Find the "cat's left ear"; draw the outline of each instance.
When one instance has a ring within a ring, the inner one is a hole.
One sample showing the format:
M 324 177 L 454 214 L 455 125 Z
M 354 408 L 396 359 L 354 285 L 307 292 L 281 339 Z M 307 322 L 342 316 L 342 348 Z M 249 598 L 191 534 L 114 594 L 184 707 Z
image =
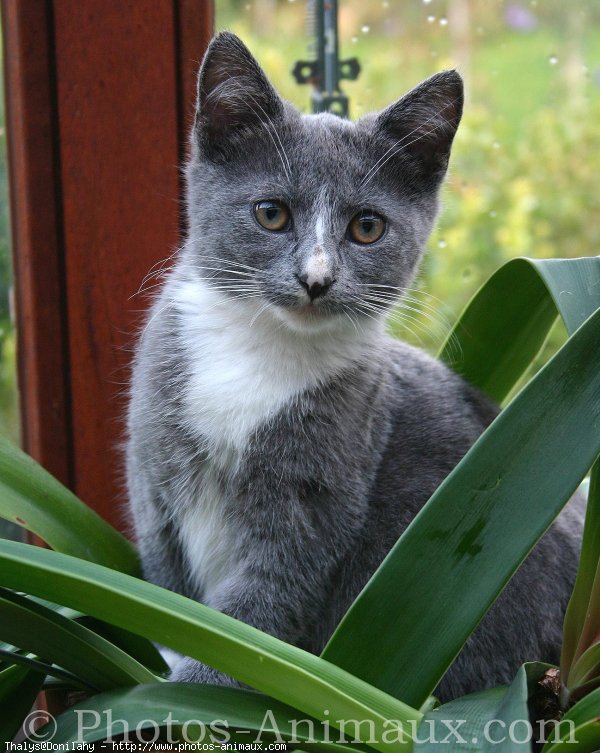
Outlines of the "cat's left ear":
M 195 133 L 201 148 L 210 156 L 214 154 L 226 155 L 243 136 L 262 124 L 276 121 L 283 115 L 283 103 L 252 54 L 236 35 L 223 31 L 212 40 L 205 55 L 199 74 Z
M 377 118 L 376 127 L 390 139 L 394 140 L 396 153 L 408 153 L 417 157 L 431 169 L 446 169 L 453 139 L 461 118 L 464 98 L 462 78 L 455 70 L 448 70 L 434 75 L 420 84 L 395 103 L 383 111 Z

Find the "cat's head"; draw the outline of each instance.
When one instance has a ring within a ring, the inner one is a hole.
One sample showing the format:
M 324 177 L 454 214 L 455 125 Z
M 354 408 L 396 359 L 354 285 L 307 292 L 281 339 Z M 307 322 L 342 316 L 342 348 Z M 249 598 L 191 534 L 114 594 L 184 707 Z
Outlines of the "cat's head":
M 353 123 L 330 114 L 303 115 L 278 96 L 253 56 L 236 36 L 223 32 L 212 41 L 202 64 L 199 79 L 198 105 L 192 137 L 192 155 L 188 168 L 188 205 L 190 237 L 186 253 L 186 266 L 225 296 L 259 307 L 296 330 L 307 333 L 379 319 L 411 282 L 437 212 L 437 193 L 446 171 L 452 142 L 461 117 L 463 99 L 462 78 L 452 70 L 434 75 L 384 110 Z

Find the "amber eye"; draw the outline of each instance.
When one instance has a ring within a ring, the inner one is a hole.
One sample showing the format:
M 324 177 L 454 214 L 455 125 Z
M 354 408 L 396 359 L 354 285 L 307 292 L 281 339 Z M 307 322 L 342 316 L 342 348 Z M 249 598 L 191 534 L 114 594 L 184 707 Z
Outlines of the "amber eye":
M 271 231 L 281 231 L 286 229 L 290 223 L 290 211 L 282 202 L 273 200 L 267 200 L 256 203 L 254 207 L 254 213 L 257 220 L 262 227 Z
M 386 223 L 384 219 L 375 213 L 368 211 L 362 211 L 353 218 L 348 227 L 348 232 L 352 240 L 357 243 L 365 245 L 374 243 L 382 237 L 386 227 Z

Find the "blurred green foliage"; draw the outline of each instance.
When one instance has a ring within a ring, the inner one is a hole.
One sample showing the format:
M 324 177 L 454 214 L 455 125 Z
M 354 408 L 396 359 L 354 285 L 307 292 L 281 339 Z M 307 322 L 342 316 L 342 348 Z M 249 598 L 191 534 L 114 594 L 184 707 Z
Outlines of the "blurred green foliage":
M 457 67 L 466 79 L 467 99 L 463 122 L 456 138 L 449 178 L 443 193 L 441 214 L 416 286 L 423 304 L 415 323 L 392 325 L 401 336 L 435 351 L 448 326 L 476 289 L 502 262 L 519 255 L 539 257 L 571 257 L 600 254 L 600 4 L 597 0 L 508 2 L 503 0 L 389 0 L 365 3 L 358 0 L 340 0 L 340 53 L 342 58 L 357 55 L 363 68 L 359 80 L 344 83 L 354 117 L 387 105 L 425 77 L 444 68 Z M 306 3 L 301 0 L 217 0 L 217 28 L 228 28 L 242 36 L 282 94 L 307 112 L 310 90 L 295 84 L 289 72 L 296 60 L 310 58 Z M 542 359 L 559 344 L 562 333 L 554 331 Z
M 7 170 L 3 80 L 0 76 L 0 435 L 6 436 L 14 441 L 19 441 L 15 355 L 15 333 L 10 311 L 10 303 L 12 280 Z
M 17 402 L 15 336 L 14 325 L 11 319 L 10 306 L 12 275 L 9 216 L 7 163 L 6 156 L 6 139 L 4 109 L 3 77 L 0 75 L 0 435 L 5 436 L 15 442 L 19 441 L 18 406 Z M 20 528 L 0 519 L 0 537 L 21 538 Z
M 413 323 L 392 325 L 402 336 L 435 351 L 449 324 L 480 284 L 504 261 L 519 254 L 542 257 L 590 255 L 600 253 L 600 4 L 595 0 L 533 0 L 512 3 L 505 0 L 383 0 L 367 3 L 356 0 L 340 0 L 340 44 L 342 57 L 358 56 L 363 70 L 358 81 L 345 83 L 354 117 L 389 104 L 421 79 L 441 69 L 456 66 L 466 78 L 468 96 L 464 119 L 457 137 L 437 230 L 416 285 L 422 303 Z M 295 60 L 311 57 L 305 0 L 216 0 L 217 28 L 231 28 L 247 42 L 282 94 L 306 111 L 310 90 L 295 83 L 290 73 Z M 3 97 L 0 97 L 0 433 L 18 440 L 15 364 L 15 339 L 8 309 L 11 282 L 7 176 Z M 556 330 L 546 350 L 553 350 L 561 337 Z

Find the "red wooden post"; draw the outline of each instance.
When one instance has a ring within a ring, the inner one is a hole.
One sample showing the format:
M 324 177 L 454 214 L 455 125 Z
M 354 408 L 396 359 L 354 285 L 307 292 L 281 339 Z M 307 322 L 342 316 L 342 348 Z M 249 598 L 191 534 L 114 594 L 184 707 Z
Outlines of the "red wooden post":
M 112 523 L 124 529 L 121 449 L 125 396 L 131 347 L 144 300 L 135 294 L 147 270 L 172 252 L 180 238 L 180 160 L 184 153 L 195 90 L 195 70 L 212 33 L 213 9 L 209 0 L 154 0 L 143 4 L 112 0 L 2 0 L 13 242 L 14 247 L 22 423 L 25 449 Z

